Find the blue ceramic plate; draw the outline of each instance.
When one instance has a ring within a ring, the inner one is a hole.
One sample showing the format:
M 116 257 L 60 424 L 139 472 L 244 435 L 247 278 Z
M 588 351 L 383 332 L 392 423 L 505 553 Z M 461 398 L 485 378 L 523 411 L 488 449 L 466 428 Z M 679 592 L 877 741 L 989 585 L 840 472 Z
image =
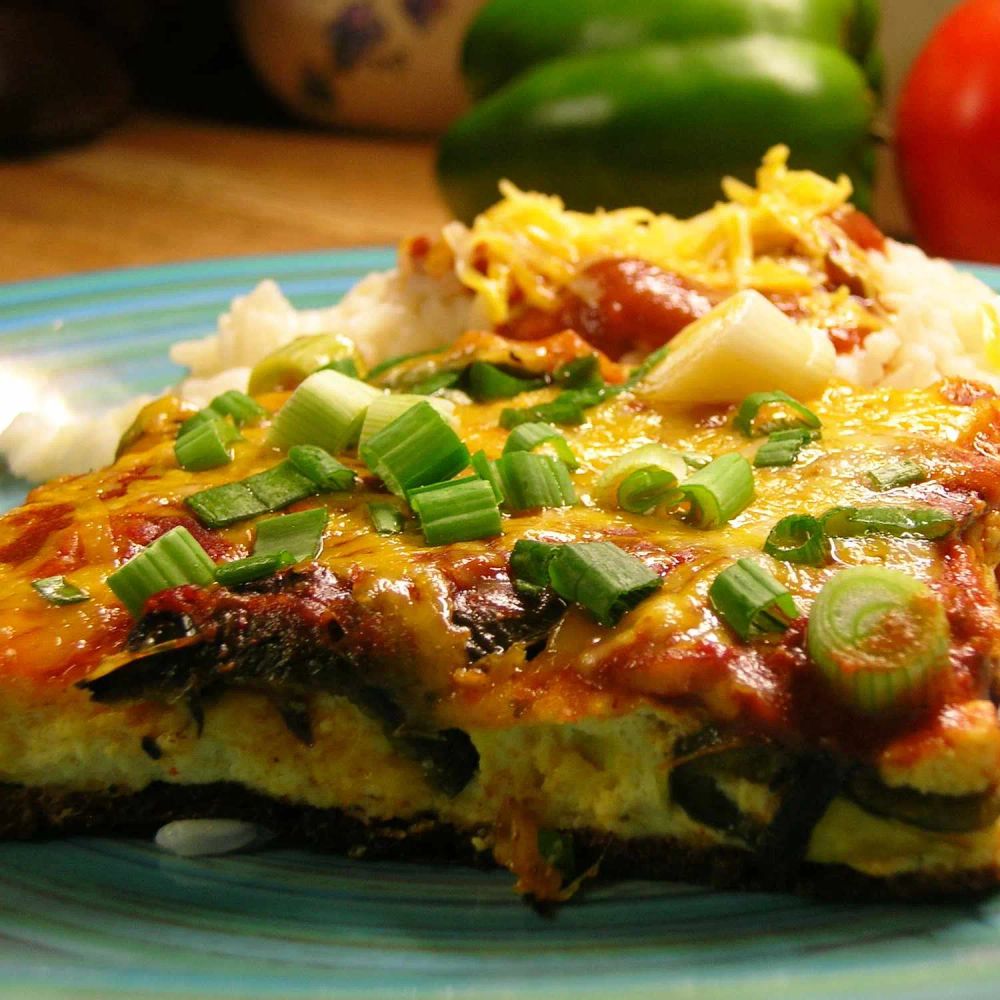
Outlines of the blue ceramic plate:
M 0 996 L 14 998 L 225 998 L 376 997 L 398 1000 L 578 1000 L 688 997 L 995 998 L 1000 992 L 1000 900 L 948 905 L 832 905 L 766 894 L 724 894 L 686 887 L 639 882 L 595 888 L 550 918 L 538 916 L 515 898 L 508 875 L 437 866 L 367 863 L 285 850 L 199 861 L 173 858 L 142 842 L 79 839 L 51 844 L 0 844 Z M 390 265 L 389 250 L 365 250 L 210 262 L 0 286 L 0 357 L 13 355 L 51 373 L 54 383 L 76 401 L 105 404 L 164 386 L 181 374 L 165 359 L 170 341 L 209 332 L 219 311 L 263 276 L 275 276 L 298 306 L 328 304 L 365 272 Z M 8 478 L 0 484 L 0 508 L 22 499 L 25 487 Z M 1000 290 L 1000 270 L 979 269 L 978 274 Z

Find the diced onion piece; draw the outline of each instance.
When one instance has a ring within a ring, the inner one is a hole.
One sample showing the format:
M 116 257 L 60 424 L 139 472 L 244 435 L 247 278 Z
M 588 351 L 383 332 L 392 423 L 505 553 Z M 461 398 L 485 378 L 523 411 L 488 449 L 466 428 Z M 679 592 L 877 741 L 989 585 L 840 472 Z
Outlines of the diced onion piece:
M 549 583 L 559 595 L 584 607 L 604 626 L 615 626 L 626 612 L 650 595 L 661 586 L 662 580 L 640 560 L 609 542 L 573 543 L 560 546 L 548 562 Z
M 302 382 L 274 417 L 268 440 L 280 447 L 288 447 L 298 444 L 315 444 L 335 455 L 356 442 L 367 408 L 373 400 L 381 395 L 380 391 L 360 381 L 331 370 L 314 372 Z
M 427 399 L 410 408 L 360 446 L 361 458 L 372 472 L 381 479 L 392 492 L 403 497 L 415 487 L 446 481 L 469 466 L 469 451 L 448 423 Z
M 357 478 L 355 473 L 320 447 L 313 445 L 296 445 L 289 449 L 288 461 L 299 473 L 312 481 L 320 492 L 341 492 L 351 489 Z
M 164 534 L 107 577 L 107 584 L 135 618 L 140 617 L 147 600 L 161 591 L 186 584 L 207 586 L 214 582 L 216 566 L 203 548 L 185 527 L 179 525 Z
M 469 477 L 462 480 L 433 484 L 413 490 L 409 495 L 409 503 L 418 517 L 427 543 L 432 546 L 498 536 L 502 529 L 502 521 L 496 497 L 489 483 L 477 477 Z
M 297 338 L 260 360 L 252 369 L 249 380 L 249 392 L 254 395 L 267 392 L 293 389 L 303 382 L 308 376 L 337 362 L 351 362 L 354 370 L 343 371 L 343 365 L 339 369 L 344 375 L 358 375 L 358 355 L 354 343 L 348 337 L 335 334 L 321 333 Z
M 223 586 L 230 587 L 271 576 L 296 562 L 294 558 L 287 550 L 271 554 L 256 554 L 243 558 L 223 563 L 217 566 L 215 571 L 216 581 Z
M 927 471 L 923 466 L 911 460 L 899 460 L 884 463 L 868 471 L 868 477 L 869 483 L 873 489 L 883 491 L 915 484 L 922 482 L 927 478 Z
M 578 465 L 574 454 L 564 436 L 550 424 L 542 422 L 526 422 L 515 427 L 508 436 L 504 448 L 504 454 L 517 451 L 535 452 L 542 444 L 551 444 L 557 458 L 563 462 L 569 469 L 576 469 Z
M 819 520 L 809 515 L 789 515 L 777 522 L 769 534 L 764 546 L 764 552 L 774 558 L 791 563 L 815 566 L 823 565 L 829 557 L 829 545 L 823 528 Z
M 694 473 L 678 487 L 679 498 L 689 504 L 687 519 L 698 528 L 715 529 L 726 523 L 745 509 L 754 500 L 754 482 L 752 469 L 749 462 L 739 453 L 730 453 L 719 457 Z
M 405 524 L 405 516 L 399 509 L 389 502 L 372 502 L 368 504 L 369 515 L 376 533 L 382 535 L 397 534 L 403 531 Z
M 64 576 L 59 575 L 31 580 L 31 585 L 36 592 L 49 603 L 58 606 L 66 605 L 83 602 L 89 600 L 89 595 L 80 588 L 66 580 Z
M 257 525 L 254 555 L 272 555 L 288 552 L 297 563 L 315 559 L 321 551 L 323 534 L 329 518 L 329 512 L 324 506 L 261 520 Z
M 516 451 L 504 455 L 495 463 L 504 496 L 504 505 L 507 510 L 516 512 L 541 508 L 563 507 L 575 504 L 577 499 L 574 487 L 564 464 L 550 456 L 521 451 Z
M 155 836 L 156 845 L 166 851 L 184 857 L 210 856 L 234 852 L 270 839 L 270 835 L 255 824 L 241 820 L 223 819 L 190 819 L 172 821 L 158 830 Z
M 360 433 L 359 445 L 363 445 L 375 435 L 408 410 L 421 403 L 428 403 L 450 422 L 454 416 L 454 404 L 442 398 L 429 398 L 423 395 L 395 393 L 386 393 L 378 396 L 369 404 Z
M 672 403 L 719 403 L 740 400 L 753 392 L 780 389 L 799 399 L 813 399 L 825 389 L 833 372 L 835 352 L 825 332 L 797 325 L 754 289 L 735 293 L 673 339 L 666 357 L 637 384 L 635 391 L 654 401 Z
M 921 538 L 931 540 L 943 538 L 952 532 L 956 526 L 955 518 L 948 513 L 930 508 L 903 508 L 881 506 L 863 507 L 844 507 L 831 508 L 820 519 L 825 534 L 829 537 L 853 537 L 870 534 L 882 534 L 898 537 Z
M 711 604 L 722 620 L 744 641 L 765 633 L 784 631 L 799 614 L 792 595 L 766 570 L 752 559 L 741 559 L 721 572 L 711 584 L 708 594 Z
M 652 509 L 665 500 L 671 491 L 669 477 L 673 480 L 673 488 L 688 475 L 688 467 L 682 455 L 661 444 L 654 443 L 642 446 L 617 457 L 598 478 L 595 484 L 595 496 L 602 505 L 609 507 L 621 506 L 620 487 L 627 478 L 640 470 L 649 469 L 665 473 L 668 478 L 660 477 L 661 495 L 640 509 L 632 505 L 621 509 L 643 512 Z
M 845 705 L 865 715 L 883 714 L 918 703 L 926 696 L 932 681 L 949 663 L 950 630 L 943 606 L 927 586 L 900 571 L 879 567 L 861 566 L 842 570 L 823 586 L 810 613 L 807 634 L 807 648 L 812 661 Z

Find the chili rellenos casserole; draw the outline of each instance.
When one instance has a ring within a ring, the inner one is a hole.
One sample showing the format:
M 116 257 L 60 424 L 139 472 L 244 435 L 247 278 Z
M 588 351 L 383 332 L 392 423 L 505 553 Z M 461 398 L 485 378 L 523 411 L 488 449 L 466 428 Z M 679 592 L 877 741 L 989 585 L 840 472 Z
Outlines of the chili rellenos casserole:
M 335 330 L 291 341 L 255 367 L 246 391 L 225 390 L 199 410 L 171 394 L 143 408 L 109 468 L 44 484 L 0 521 L 0 834 L 9 837 L 152 830 L 167 820 L 210 815 L 257 819 L 288 840 L 365 855 L 427 855 L 507 865 L 521 891 L 540 900 L 563 900 L 592 875 L 685 877 L 732 885 L 929 896 L 991 888 L 998 880 L 1000 743 L 993 676 L 1000 619 L 995 570 L 1000 554 L 1000 404 L 989 384 L 955 377 L 923 388 L 855 387 L 835 377 L 837 348 L 855 351 L 894 320 L 869 266 L 881 237 L 830 181 L 784 172 L 769 209 L 767 185 L 739 193 L 756 214 L 664 221 L 674 248 L 730 226 L 714 257 L 699 243 L 699 268 L 669 268 L 648 242 L 589 244 L 581 221 L 573 261 L 555 244 L 526 260 L 514 236 L 480 241 L 472 270 L 503 295 L 481 325 L 420 356 L 366 366 Z M 432 273 L 466 253 L 444 237 L 404 245 L 405 266 Z

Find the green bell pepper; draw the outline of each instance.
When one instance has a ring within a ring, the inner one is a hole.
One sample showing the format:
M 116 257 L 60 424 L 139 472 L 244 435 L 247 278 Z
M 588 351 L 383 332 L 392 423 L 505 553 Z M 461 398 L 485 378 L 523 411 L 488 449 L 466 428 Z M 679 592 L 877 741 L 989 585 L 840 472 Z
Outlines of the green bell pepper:
M 868 131 L 877 101 L 865 68 L 878 65 L 872 37 L 877 23 L 877 0 L 583 0 L 491 0 L 474 23 L 466 44 L 465 67 L 477 87 L 488 95 L 446 133 L 439 148 L 438 175 L 448 203 L 458 217 L 468 220 L 498 199 L 497 181 L 505 176 L 522 188 L 560 194 L 571 209 L 590 210 L 636 204 L 686 217 L 708 208 L 720 197 L 720 177 L 727 173 L 751 182 L 764 150 L 779 141 L 791 146 L 794 165 L 832 176 L 847 172 L 856 186 L 854 201 L 864 209 L 869 201 L 873 141 Z
M 878 0 L 611 0 L 490 0 L 473 21 L 463 44 L 462 69 L 472 95 L 481 99 L 537 64 L 567 55 L 629 48 L 660 42 L 681 42 L 710 37 L 737 37 L 759 33 L 801 38 L 847 50 L 859 62 L 863 64 L 871 52 L 878 21 Z

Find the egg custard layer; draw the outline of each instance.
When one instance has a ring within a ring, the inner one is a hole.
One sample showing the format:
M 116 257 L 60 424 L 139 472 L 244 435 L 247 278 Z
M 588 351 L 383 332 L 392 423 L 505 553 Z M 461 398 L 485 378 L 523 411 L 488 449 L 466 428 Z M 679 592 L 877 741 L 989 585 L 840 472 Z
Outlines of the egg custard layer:
M 267 441 L 269 419 L 243 430 L 231 464 L 197 473 L 179 468 L 173 452 L 178 425 L 191 414 L 170 396 L 146 408 L 120 459 L 106 470 L 41 486 L 0 521 L 0 830 L 7 837 L 153 828 L 168 818 L 203 815 L 264 816 L 288 837 L 359 853 L 421 847 L 463 858 L 493 853 L 537 899 L 560 899 L 596 870 L 785 886 L 825 883 L 841 891 L 945 893 L 994 885 L 998 867 L 1000 747 L 993 679 L 1000 625 L 997 597 L 1000 405 L 971 384 L 908 391 L 832 388 L 810 405 L 823 427 L 790 467 L 754 468 L 755 498 L 720 528 L 699 529 L 677 510 L 634 515 L 597 501 L 595 479 L 622 452 L 656 441 L 685 454 L 754 456 L 761 444 L 733 428 L 733 406 L 659 407 L 625 391 L 588 410 L 583 424 L 560 427 L 577 460 L 575 506 L 504 515 L 500 537 L 429 547 L 414 519 L 393 536 L 374 532 L 367 504 L 381 500 L 409 513 L 350 451 L 339 457 L 360 476 L 353 491 L 316 495 L 287 509 L 328 508 L 321 555 L 264 579 L 231 587 L 185 585 L 156 594 L 135 619 L 107 586 L 108 575 L 168 530 L 184 524 L 217 564 L 246 556 L 253 549 L 255 518 L 213 531 L 200 524 L 184 500 L 199 491 L 273 467 L 283 455 Z M 805 623 L 818 593 L 835 574 L 856 565 L 891 567 L 928 586 L 947 617 L 948 661 L 927 698 L 903 711 L 867 715 L 845 705 L 810 659 Z M 513 586 L 508 558 L 520 538 L 556 543 L 607 541 L 640 560 L 661 579 L 659 588 L 611 627 L 545 588 L 525 595 Z M 955 527 L 937 540 L 870 534 L 833 538 L 823 566 L 801 565 L 762 555 L 765 539 L 784 516 L 875 505 L 945 512 Z M 720 573 L 743 557 L 759 561 L 794 598 L 798 616 L 783 629 L 742 641 L 713 606 L 708 590 Z M 498 458 L 509 433 L 498 425 L 505 401 L 456 405 L 456 430 L 471 451 Z M 924 481 L 877 490 L 869 471 L 888 462 L 917 462 Z M 53 605 L 31 583 L 61 574 L 90 597 L 78 604 Z M 547 402 L 557 391 L 549 386 L 521 395 L 518 407 Z M 287 396 L 271 393 L 258 400 L 273 415 Z

